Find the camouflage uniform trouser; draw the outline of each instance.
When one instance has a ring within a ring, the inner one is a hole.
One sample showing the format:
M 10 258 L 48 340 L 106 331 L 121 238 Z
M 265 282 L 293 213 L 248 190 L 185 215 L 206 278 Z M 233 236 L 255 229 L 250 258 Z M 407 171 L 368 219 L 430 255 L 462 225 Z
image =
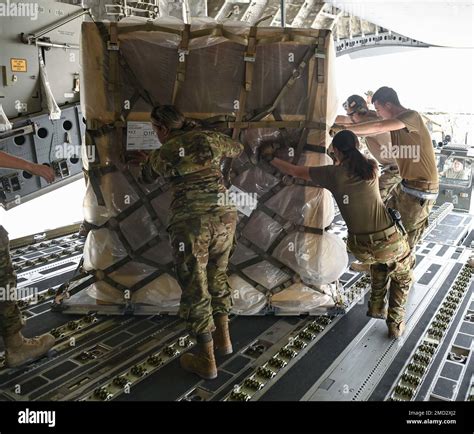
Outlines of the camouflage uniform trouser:
M 381 197 L 384 203 L 388 198 L 393 189 L 402 181 L 402 179 L 399 173 L 398 167 L 390 166 L 385 166 L 381 175 L 379 178 L 379 189 Z
M 201 334 L 215 330 L 213 316 L 217 314 L 229 314 L 232 304 L 231 289 L 228 282 L 227 269 L 229 257 L 234 244 L 234 237 L 237 220 L 237 213 L 233 211 L 220 216 L 208 215 L 191 219 L 173 224 L 169 228 L 177 278 L 182 290 L 179 314 L 187 323 L 188 329 L 195 334 Z
M 406 236 L 404 236 L 398 231 L 382 240 L 370 241 L 364 237 L 362 241 L 355 236 L 348 236 L 348 247 L 355 257 L 362 262 L 371 264 L 370 268 L 371 282 L 370 305 L 378 309 L 384 309 L 386 305 L 385 299 L 388 291 L 388 310 L 387 323 L 394 322 L 398 323 L 404 319 L 406 302 L 413 279 L 411 254 Z
M 387 207 L 397 209 L 400 213 L 403 224 L 407 233 L 408 241 L 411 249 L 413 250 L 429 223 L 428 218 L 433 206 L 437 202 L 434 200 L 426 200 L 420 199 L 401 190 L 401 183 L 392 190 L 392 196 L 387 202 Z
M 9 301 L 5 299 L 8 292 L 8 288 L 12 288 L 16 287 L 16 274 L 13 269 L 9 249 L 9 243 L 8 234 L 4 228 L 0 225 L 0 297 L 4 299 L 0 301 L 0 335 L 4 336 L 8 336 L 18 332 L 23 326 L 21 314 L 16 301 Z

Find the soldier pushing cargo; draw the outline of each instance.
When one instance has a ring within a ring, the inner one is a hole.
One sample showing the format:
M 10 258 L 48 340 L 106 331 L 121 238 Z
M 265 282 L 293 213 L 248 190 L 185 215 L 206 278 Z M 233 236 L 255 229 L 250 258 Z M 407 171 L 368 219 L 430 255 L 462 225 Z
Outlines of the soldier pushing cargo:
M 30 339 L 23 337 L 21 330 L 24 324 L 21 314 L 16 301 L 16 297 L 9 297 L 16 289 L 16 274 L 13 269 L 9 248 L 9 240 L 7 231 L 0 224 L 0 286 L 2 297 L 0 300 L 0 333 L 4 340 L 5 346 L 5 363 L 7 367 L 17 367 L 37 359 L 48 352 L 55 342 L 54 337 L 48 333 L 41 336 Z M 54 172 L 50 167 L 39 164 L 34 164 L 0 151 L 0 167 L 23 170 L 35 175 L 43 177 L 49 183 L 54 181 Z
M 157 106 L 152 110 L 151 119 L 155 131 L 162 145 L 160 149 L 152 152 L 142 167 L 141 175 L 143 182 L 150 183 L 159 176 L 169 178 L 172 185 L 173 197 L 168 224 L 177 276 L 182 292 L 179 314 L 186 321 L 188 329 L 197 337 L 198 355 L 184 354 L 181 358 L 181 366 L 186 370 L 197 374 L 206 379 L 214 379 L 217 375 L 214 352 L 224 355 L 232 353 L 228 324 L 228 315 L 232 306 L 231 289 L 228 283 L 227 269 L 229 257 L 233 245 L 237 219 L 236 207 L 221 200 L 227 196 L 220 165 L 223 158 L 235 158 L 243 151 L 243 145 L 218 132 L 194 128 L 174 106 Z
M 389 132 L 380 134 L 366 135 L 364 138 L 368 149 L 373 157 L 382 167 L 379 179 L 379 188 L 382 200 L 386 201 L 393 188 L 403 179 L 400 176 L 397 164 L 395 158 L 382 154 L 383 149 L 389 150 L 384 154 L 389 154 L 391 146 L 391 138 Z M 360 95 L 352 95 L 346 101 L 343 106 L 346 111 L 346 116 L 337 116 L 336 123 L 345 125 L 350 129 L 350 125 L 363 123 L 380 119 L 374 111 L 369 110 L 366 102 Z
M 386 319 L 389 338 L 398 338 L 403 334 L 405 326 L 405 307 L 412 280 L 410 249 L 402 228 L 394 221 L 382 202 L 378 188 L 377 163 L 364 157 L 358 149 L 358 140 L 355 134 L 349 131 L 340 131 L 333 139 L 332 146 L 337 164 L 318 167 L 297 166 L 275 157 L 271 163 L 284 173 L 310 181 L 316 185 L 328 189 L 333 194 L 348 229 L 348 247 L 357 259 L 365 263 L 369 263 L 372 280 L 372 286 L 367 315 L 375 318 Z M 385 300 L 388 291 L 388 310 Z
M 391 197 L 387 202 L 388 207 L 396 209 L 400 212 L 403 224 L 408 234 L 408 239 L 412 252 L 428 224 L 428 218 L 432 208 L 435 203 L 439 188 L 438 175 L 434 150 L 429 133 L 420 114 L 413 110 L 404 108 L 400 103 L 397 93 L 390 87 L 382 87 L 374 93 L 372 99 L 378 115 L 383 119 L 360 124 L 342 126 L 341 129 L 348 129 L 361 136 L 390 132 L 392 145 L 391 149 L 381 148 L 381 152 L 386 156 L 396 158 L 402 180 L 392 191 Z M 414 254 L 411 260 L 415 261 Z
M 380 134 L 368 135 L 364 137 L 365 142 L 369 151 L 375 160 L 382 166 L 379 181 L 379 189 L 382 200 L 386 201 L 394 187 L 400 183 L 402 179 L 400 176 L 397 164 L 395 159 L 387 156 L 382 155 L 382 150 L 386 149 L 389 150 L 391 146 L 391 138 L 389 132 Z M 343 106 L 346 111 L 346 116 L 337 116 L 336 122 L 347 126 L 354 124 L 358 124 L 375 120 L 378 120 L 377 114 L 373 111 L 369 110 L 366 100 L 362 97 L 358 95 L 352 95 L 344 102 Z M 369 265 L 355 262 L 350 267 L 356 271 L 369 271 Z

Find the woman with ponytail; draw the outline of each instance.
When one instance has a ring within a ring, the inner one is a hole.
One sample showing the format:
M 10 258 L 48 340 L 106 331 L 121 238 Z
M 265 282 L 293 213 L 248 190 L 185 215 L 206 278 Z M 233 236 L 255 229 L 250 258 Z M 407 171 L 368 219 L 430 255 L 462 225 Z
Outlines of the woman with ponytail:
M 342 130 L 334 136 L 331 146 L 335 161 L 335 165 L 316 167 L 298 166 L 274 157 L 271 164 L 286 174 L 309 181 L 316 186 L 328 189 L 334 196 L 348 229 L 348 247 L 355 257 L 362 262 L 370 264 L 372 287 L 367 315 L 375 318 L 386 319 L 389 338 L 397 338 L 402 335 L 405 327 L 405 306 L 412 280 L 410 249 L 405 235 L 386 209 L 379 193 L 377 164 L 374 160 L 368 159 L 359 152 L 357 136 L 349 130 Z M 388 287 L 388 310 L 385 302 Z

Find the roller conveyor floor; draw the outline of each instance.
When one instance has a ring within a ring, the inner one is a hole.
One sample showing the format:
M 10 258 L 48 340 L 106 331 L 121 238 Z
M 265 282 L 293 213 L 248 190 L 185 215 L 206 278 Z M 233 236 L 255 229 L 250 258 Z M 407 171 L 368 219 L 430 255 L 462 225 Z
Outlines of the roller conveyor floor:
M 196 343 L 186 332 L 177 317 L 163 315 L 137 316 L 69 315 L 49 310 L 53 290 L 72 276 L 81 256 L 81 241 L 75 237 L 67 236 L 34 247 L 35 259 L 44 258 L 19 274 L 19 287 L 34 283 L 43 292 L 37 304 L 22 303 L 23 311 L 28 320 L 25 332 L 27 336 L 53 330 L 58 342 L 48 356 L 23 369 L 0 369 L 0 401 L 64 400 L 69 401 L 246 401 L 250 400 L 271 401 L 464 401 L 473 399 L 473 369 L 474 307 L 472 269 L 466 266 L 473 237 L 471 215 L 441 210 L 417 252 L 416 281 L 408 301 L 406 335 L 396 342 L 387 338 L 385 322 L 366 317 L 366 301 L 369 281 L 366 276 L 348 271 L 341 278 L 346 294 L 354 294 L 346 313 L 338 316 L 238 316 L 231 319 L 234 354 L 218 359 L 219 375 L 217 380 L 205 382 L 179 368 L 179 355 L 191 348 Z M 13 253 L 14 263 L 30 260 L 24 256 L 34 251 L 24 247 Z M 344 236 L 344 226 L 336 221 L 335 231 Z M 52 252 L 51 246 L 61 250 Z

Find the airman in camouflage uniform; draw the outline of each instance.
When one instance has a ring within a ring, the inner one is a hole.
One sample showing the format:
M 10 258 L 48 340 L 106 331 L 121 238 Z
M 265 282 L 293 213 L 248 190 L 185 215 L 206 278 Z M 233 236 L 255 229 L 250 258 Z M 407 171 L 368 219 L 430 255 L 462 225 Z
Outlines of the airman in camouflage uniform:
M 17 367 L 41 357 L 54 345 L 55 339 L 51 334 L 45 334 L 36 338 L 30 339 L 25 338 L 21 333 L 24 323 L 16 301 L 16 274 L 13 268 L 9 248 L 9 240 L 7 231 L 0 225 L 0 334 L 3 338 L 5 343 L 5 362 L 7 367 Z M 54 181 L 54 172 L 50 167 L 40 164 L 34 164 L 0 151 L 0 167 L 24 170 L 32 174 L 40 176 L 49 182 Z
M 370 264 L 371 288 L 369 307 L 370 316 L 387 320 L 387 323 L 400 324 L 404 319 L 406 302 L 413 278 L 410 248 L 406 237 L 398 230 L 377 241 L 371 241 L 369 236 L 355 235 L 349 235 L 347 241 L 348 247 L 354 256 L 362 262 Z M 388 311 L 385 301 L 388 291 Z
M 173 197 L 168 225 L 177 276 L 182 292 L 179 314 L 187 323 L 188 329 L 197 336 L 199 355 L 184 354 L 181 359 L 182 368 L 209 379 L 217 377 L 213 346 L 220 354 L 230 354 L 232 350 L 228 328 L 228 316 L 232 304 L 231 291 L 227 278 L 227 267 L 230 253 L 233 246 L 237 217 L 236 207 L 226 200 L 227 190 L 223 183 L 223 177 L 220 167 L 222 158 L 236 158 L 243 150 L 243 145 L 220 133 L 188 127 L 182 114 L 172 106 L 160 106 L 153 109 L 151 117 L 155 131 L 163 144 L 160 149 L 152 152 L 142 167 L 141 175 L 144 182 L 151 182 L 159 176 L 168 177 L 172 185 Z M 211 334 L 215 329 L 214 340 Z

